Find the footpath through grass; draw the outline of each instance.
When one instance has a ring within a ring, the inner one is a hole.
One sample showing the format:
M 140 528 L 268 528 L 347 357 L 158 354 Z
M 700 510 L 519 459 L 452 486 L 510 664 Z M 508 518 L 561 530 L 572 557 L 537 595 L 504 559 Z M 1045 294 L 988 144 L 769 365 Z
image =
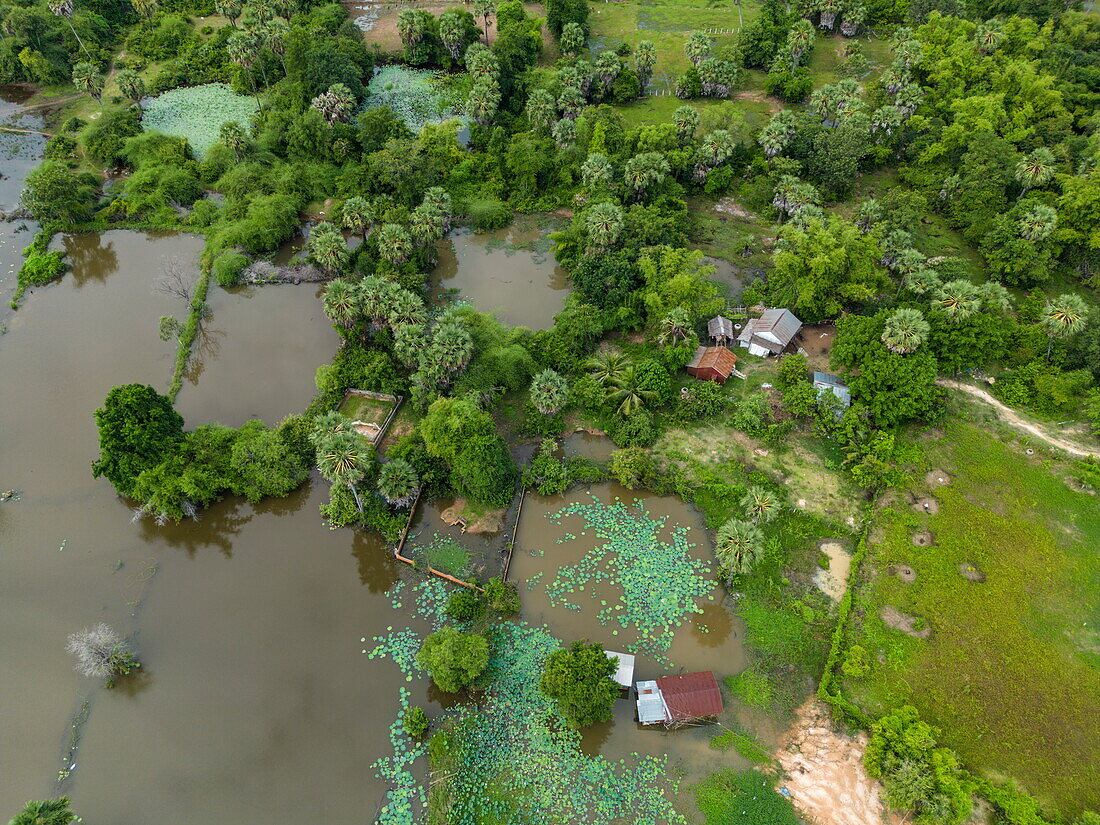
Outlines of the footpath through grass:
M 928 467 L 948 472 L 920 476 L 910 491 L 916 496 L 935 496 L 939 512 L 930 512 L 904 495 L 878 514 L 856 597 L 845 666 L 844 692 L 875 716 L 908 701 L 918 708 L 923 718 L 942 729 L 942 742 L 956 749 L 971 769 L 992 779 L 1014 778 L 1047 806 L 1070 816 L 1083 808 L 1100 809 L 1100 602 L 1095 598 L 1100 589 L 1100 503 L 1097 498 L 1068 488 L 1058 467 L 1024 455 L 972 426 L 955 420 L 947 426 L 945 436 L 927 446 Z M 892 608 L 912 618 L 911 631 L 931 634 L 922 639 L 887 626 L 882 614 Z

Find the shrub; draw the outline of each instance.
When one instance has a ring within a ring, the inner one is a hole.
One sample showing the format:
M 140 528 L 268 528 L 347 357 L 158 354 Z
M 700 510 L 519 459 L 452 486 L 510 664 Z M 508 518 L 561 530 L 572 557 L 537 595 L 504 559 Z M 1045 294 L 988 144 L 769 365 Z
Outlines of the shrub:
M 636 489 L 649 486 L 656 473 L 656 468 L 652 459 L 647 451 L 639 447 L 631 447 L 611 452 L 609 464 L 609 471 L 612 477 L 629 489 Z
M 447 602 L 445 610 L 447 617 L 457 622 L 476 623 L 484 616 L 487 607 L 485 595 L 469 588 L 461 588 L 451 594 Z
M 417 665 L 427 671 L 439 689 L 446 692 L 456 692 L 471 684 L 484 670 L 488 663 L 489 649 L 487 639 L 475 633 L 464 633 L 451 626 L 446 626 L 440 630 L 433 633 L 425 640 L 416 658 Z
M 89 127 L 84 137 L 85 148 L 92 159 L 104 165 L 116 165 L 120 160 L 126 139 L 140 135 L 142 130 L 136 110 L 129 108 L 106 112 Z
M 187 217 L 186 222 L 189 226 L 200 228 L 208 227 L 212 225 L 217 221 L 220 211 L 217 204 L 210 200 L 205 198 L 198 201 L 194 204 L 190 213 Z
M 640 447 L 652 445 L 657 437 L 658 433 L 654 426 L 654 420 L 652 414 L 643 409 L 638 409 L 628 415 L 620 413 L 615 414 L 608 429 L 608 435 L 619 447 Z
M 503 616 L 517 615 L 521 607 L 517 587 L 514 583 L 504 581 L 499 578 L 491 578 L 485 588 L 485 597 L 491 610 Z
M 237 284 L 241 273 L 251 261 L 247 256 L 234 252 L 223 252 L 215 258 L 212 267 L 212 275 L 222 288 L 230 288 Z
M 414 738 L 418 738 L 424 735 L 427 731 L 429 727 L 429 721 L 426 713 L 421 707 L 413 706 L 406 710 L 403 717 L 403 727 L 408 734 Z
M 68 636 L 67 650 L 77 658 L 76 670 L 84 676 L 110 680 L 117 676 L 126 674 L 141 666 L 125 641 L 106 623 L 100 622 L 94 626 Z
M 540 680 L 540 687 L 543 693 L 556 701 L 559 713 L 575 728 L 582 728 L 611 718 L 613 705 L 619 694 L 618 686 L 611 677 L 617 669 L 616 662 L 607 657 L 601 644 L 574 641 L 569 648 L 556 650 L 549 658 Z
M 18 283 L 21 290 L 29 287 L 43 285 L 63 276 L 67 266 L 60 251 L 33 251 L 27 257 L 18 274 Z
M 467 212 L 470 223 L 477 232 L 489 231 L 505 227 L 511 222 L 512 212 L 508 205 L 494 198 L 482 198 L 471 201 L 467 206 Z

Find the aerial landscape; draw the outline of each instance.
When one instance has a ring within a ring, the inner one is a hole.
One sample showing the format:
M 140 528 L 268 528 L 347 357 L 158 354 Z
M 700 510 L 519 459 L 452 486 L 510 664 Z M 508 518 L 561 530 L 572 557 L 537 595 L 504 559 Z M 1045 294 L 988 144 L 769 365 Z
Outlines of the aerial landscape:
M 0 820 L 15 825 L 302 825 L 1100 825 L 1100 9 L 1075 0 L 0 0 Z

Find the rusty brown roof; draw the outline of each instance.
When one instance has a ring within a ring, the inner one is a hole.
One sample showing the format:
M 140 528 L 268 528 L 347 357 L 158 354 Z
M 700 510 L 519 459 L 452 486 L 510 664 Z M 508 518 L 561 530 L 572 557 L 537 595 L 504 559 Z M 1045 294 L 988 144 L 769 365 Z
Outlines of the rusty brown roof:
M 704 369 L 713 368 L 725 377 L 729 377 L 735 366 L 737 356 L 726 347 L 718 346 L 714 347 L 698 347 L 691 362 L 686 366 L 690 369 Z
M 720 690 L 713 672 L 707 671 L 673 676 L 661 677 L 656 680 L 672 720 L 681 720 L 720 715 L 724 709 Z

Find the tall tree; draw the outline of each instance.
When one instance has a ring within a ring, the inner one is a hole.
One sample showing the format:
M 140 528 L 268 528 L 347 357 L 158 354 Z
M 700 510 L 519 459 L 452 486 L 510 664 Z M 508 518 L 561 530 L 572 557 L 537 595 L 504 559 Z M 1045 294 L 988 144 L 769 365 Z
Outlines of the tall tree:
M 103 407 L 94 411 L 99 434 L 100 456 L 92 465 L 93 475 L 106 477 L 120 495 L 129 496 L 133 491 L 135 481 L 143 471 L 158 464 L 178 447 L 183 438 L 183 419 L 174 409 L 170 400 L 147 385 L 131 384 L 113 388 L 106 397 Z
M 1085 325 L 1089 312 L 1089 307 L 1079 295 L 1071 293 L 1061 295 L 1056 299 L 1047 303 L 1040 320 L 1042 325 L 1048 336 L 1048 347 L 1046 359 L 1049 363 L 1052 344 L 1055 338 L 1064 339 L 1081 330 Z
M 90 60 L 91 56 L 72 24 L 71 19 L 74 9 L 73 0 L 49 0 L 48 5 L 51 12 L 55 15 L 61 17 L 65 20 L 83 52 Z
M 358 510 L 361 514 L 364 509 L 357 485 L 361 483 L 373 462 L 372 451 L 364 445 L 363 440 L 354 432 L 337 432 L 325 439 L 317 448 L 316 456 L 318 469 L 323 477 L 331 483 L 347 485 L 354 498 Z
M 415 470 L 409 462 L 402 458 L 396 458 L 380 466 L 377 482 L 377 488 L 379 493 L 390 505 L 401 508 L 406 508 L 411 505 L 419 486 L 419 479 Z
M 93 63 L 84 61 L 76 63 L 73 67 L 72 76 L 72 81 L 78 90 L 90 96 L 100 103 L 104 86 L 104 78 Z
M 930 326 L 918 309 L 910 308 L 900 308 L 886 318 L 884 332 L 880 338 L 891 352 L 902 354 L 911 353 L 927 339 L 930 331 Z
M 616 672 L 617 664 L 605 654 L 602 644 L 575 641 L 567 648 L 558 650 L 550 655 L 540 679 L 540 688 L 545 695 L 555 700 L 559 712 L 570 725 L 579 729 L 611 718 L 613 706 L 619 694 L 618 686 L 611 677 Z
M 306 245 L 309 256 L 321 267 L 332 275 L 336 275 L 347 266 L 350 255 L 344 237 L 340 231 L 334 224 L 327 222 L 320 222 L 310 232 Z
M 534 376 L 530 388 L 530 397 L 537 410 L 543 415 L 553 415 L 562 409 L 568 401 L 569 395 L 569 385 L 565 378 L 552 369 L 545 369 Z
M 67 796 L 52 800 L 30 801 L 24 807 L 15 817 L 10 820 L 9 825 L 70 825 L 76 818 L 70 807 L 71 801 Z
M 135 71 L 131 69 L 126 69 L 119 72 L 116 78 L 119 89 L 123 96 L 138 104 L 145 95 L 146 91 L 145 85 L 140 75 Z
M 717 532 L 715 544 L 715 554 L 720 566 L 730 581 L 736 576 L 750 573 L 763 555 L 764 549 L 763 534 L 759 527 L 749 522 L 731 518 L 721 525 Z

